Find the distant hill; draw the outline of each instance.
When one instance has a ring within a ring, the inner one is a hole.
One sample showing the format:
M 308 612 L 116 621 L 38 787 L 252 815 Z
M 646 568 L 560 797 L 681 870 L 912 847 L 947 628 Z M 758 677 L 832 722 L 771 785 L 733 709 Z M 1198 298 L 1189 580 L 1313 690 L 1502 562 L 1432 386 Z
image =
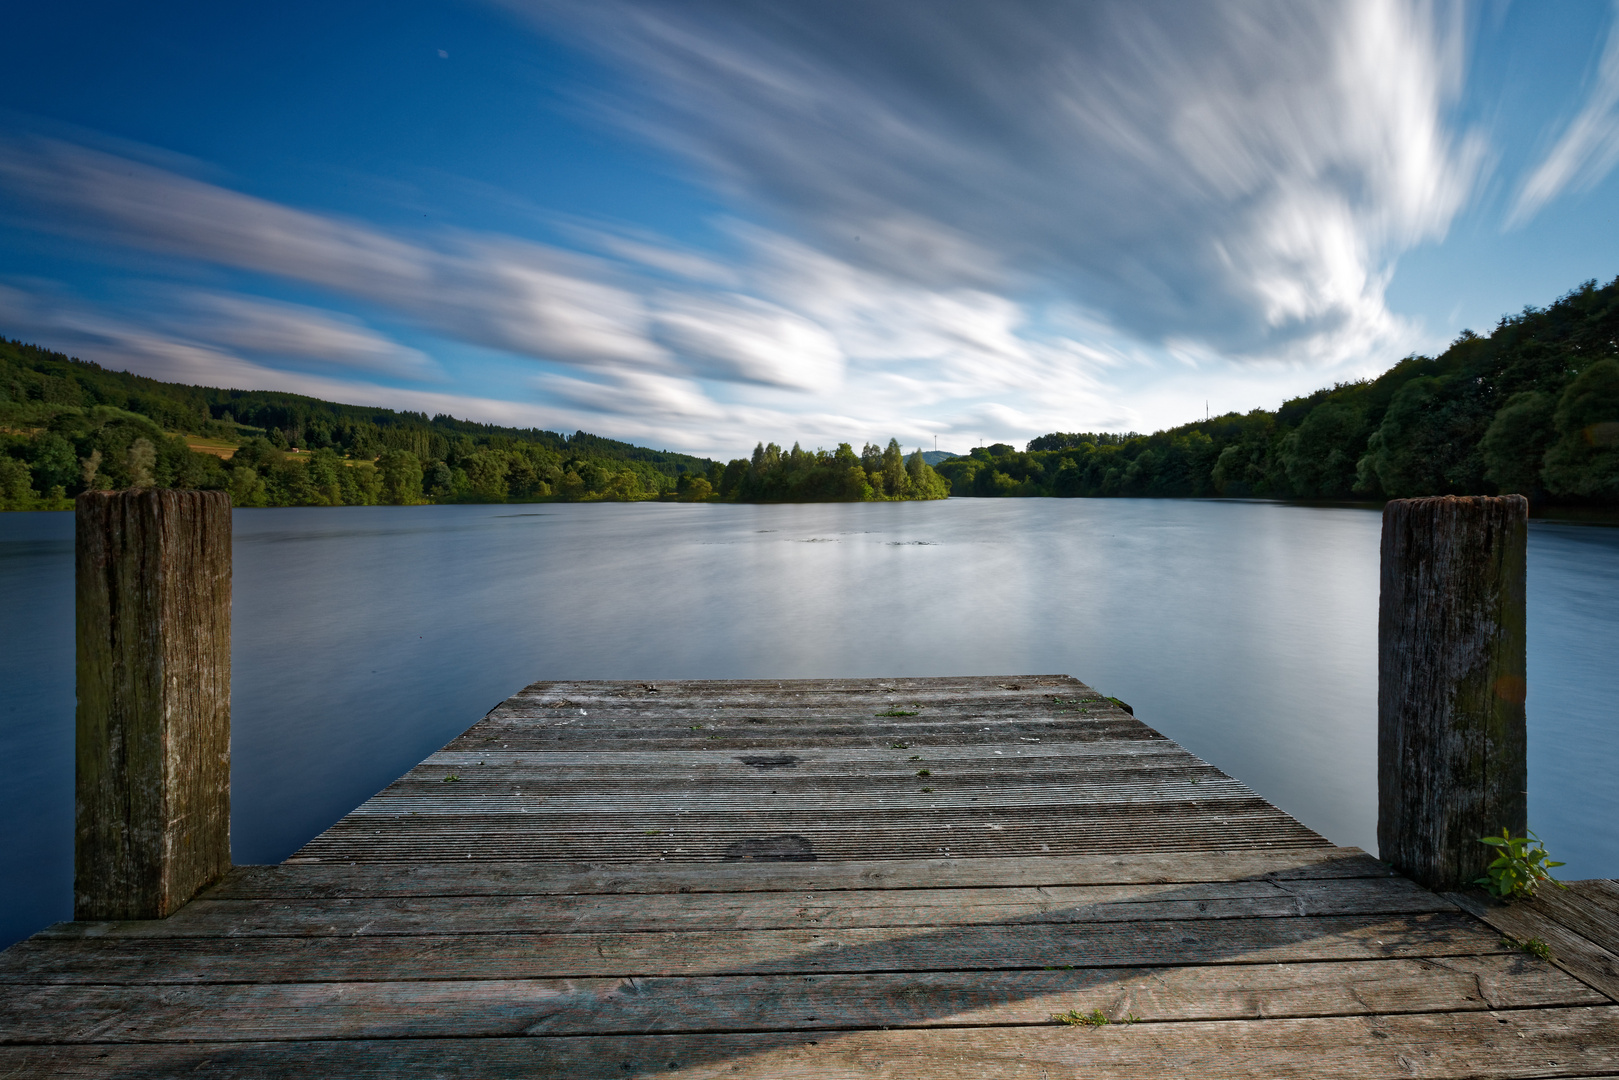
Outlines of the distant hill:
M 229 489 L 238 506 L 525 500 L 535 498 L 645 498 L 676 492 L 689 477 L 719 475 L 719 462 L 587 434 L 481 424 L 452 417 L 340 403 L 289 393 L 215 388 L 171 383 L 122 372 L 18 341 L 0 339 L 0 509 L 56 508 L 87 487 L 106 488 L 146 482 L 167 486 Z
M 1464 330 L 1438 357 L 1408 356 L 1374 379 L 1339 384 L 1283 403 L 1279 409 L 1227 414 L 1151 434 L 1055 432 L 1032 439 L 1022 453 L 1006 443 L 974 449 L 969 457 L 938 466 L 957 496 L 1042 496 L 1255 497 L 1339 500 L 1520 493 L 1539 503 L 1619 507 L 1619 277 L 1603 287 L 1590 280 L 1548 305 L 1503 317 L 1487 336 Z
M 935 450 L 933 451 L 923 451 L 922 455 L 924 462 L 931 466 L 936 465 L 940 462 L 961 456 L 963 455 L 948 451 Z

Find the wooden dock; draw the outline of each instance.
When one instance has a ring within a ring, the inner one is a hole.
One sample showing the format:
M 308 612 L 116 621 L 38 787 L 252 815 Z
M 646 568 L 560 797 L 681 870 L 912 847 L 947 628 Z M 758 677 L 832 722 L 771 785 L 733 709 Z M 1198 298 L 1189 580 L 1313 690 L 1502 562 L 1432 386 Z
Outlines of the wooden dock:
M 240 867 L 166 920 L 60 923 L 0 955 L 0 1076 L 961 1078 L 1008 1077 L 1590 1077 L 1619 1075 L 1619 886 L 1597 881 L 1506 909 L 1430 894 L 1362 852 L 1330 843 L 1079 682 L 1046 676 L 767 682 L 535 683 L 279 865 Z M 1556 964 L 1527 954 L 1502 935 L 1548 942 Z

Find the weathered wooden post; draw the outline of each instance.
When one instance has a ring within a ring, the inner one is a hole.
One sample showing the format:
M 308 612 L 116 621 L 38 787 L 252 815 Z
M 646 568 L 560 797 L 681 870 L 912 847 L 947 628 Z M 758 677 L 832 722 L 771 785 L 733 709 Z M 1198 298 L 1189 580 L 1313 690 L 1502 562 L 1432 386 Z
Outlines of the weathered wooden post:
M 80 920 L 161 918 L 167 916 L 229 868 L 231 509 L 229 496 L 221 492 L 131 490 L 81 493 L 76 502 L 76 631 L 77 653 L 75 915 Z
M 1527 500 L 1516 495 L 1504 497 L 1437 497 L 1390 501 L 1383 515 L 1379 628 L 1379 841 L 1381 857 L 1418 882 L 1434 889 L 1462 887 L 1482 875 L 1494 852 L 1477 840 L 1507 828 L 1517 835 L 1526 829 L 1525 618 Z

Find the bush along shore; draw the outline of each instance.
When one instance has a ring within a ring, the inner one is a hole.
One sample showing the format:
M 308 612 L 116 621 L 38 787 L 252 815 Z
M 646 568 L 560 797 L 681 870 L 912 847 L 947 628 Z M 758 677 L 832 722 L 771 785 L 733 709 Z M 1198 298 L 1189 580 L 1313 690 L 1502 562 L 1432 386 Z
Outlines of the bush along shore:
M 1439 357 L 1409 356 L 1376 379 L 1343 384 L 1286 402 L 1279 410 L 1232 414 L 1147 435 L 1053 433 L 1031 440 L 1023 453 L 1000 443 L 936 465 L 957 496 L 1208 496 L 1365 500 L 1447 494 L 1523 493 L 1536 503 L 1619 507 L 1619 282 L 1618 278 L 1604 287 L 1589 281 L 1549 306 L 1502 318 L 1487 337 L 1466 330 Z

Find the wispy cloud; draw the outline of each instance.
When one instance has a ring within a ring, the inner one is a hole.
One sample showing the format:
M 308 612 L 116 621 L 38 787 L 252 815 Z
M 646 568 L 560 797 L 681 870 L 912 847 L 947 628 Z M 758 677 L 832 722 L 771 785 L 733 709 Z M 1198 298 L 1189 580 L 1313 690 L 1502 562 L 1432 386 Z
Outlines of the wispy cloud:
M 1442 235 L 1472 190 L 1480 146 L 1446 122 L 1462 71 L 1460 31 L 1445 10 L 1394 0 L 1347 5 L 909 2 L 568 4 L 512 0 L 519 9 L 635 76 L 593 107 L 695 165 L 733 212 L 721 220 L 726 258 L 633 223 L 559 221 L 570 248 L 484 231 L 395 228 L 273 202 L 163 164 L 57 141 L 17 140 L 0 147 L 0 184 L 22 225 L 160 254 L 192 303 L 121 315 L 122 352 L 152 369 L 161 348 L 255 378 L 277 367 L 307 381 L 322 363 L 395 381 L 474 375 L 392 341 L 376 326 L 409 325 L 417 336 L 533 361 L 534 369 L 463 400 L 522 399 L 511 408 L 546 422 L 727 456 L 761 435 L 824 445 L 897 435 L 907 442 L 1026 438 L 1050 429 L 1153 427 L 1198 415 L 1210 380 L 1241 387 L 1243 408 L 1332 379 L 1363 374 L 1428 341 L 1387 309 L 1383 293 L 1400 252 Z M 197 263 L 295 282 L 299 307 L 221 291 L 196 299 Z
M 437 366 L 423 353 L 390 340 L 351 316 L 288 303 L 238 295 L 207 292 L 187 292 L 180 297 L 174 312 L 162 320 L 177 330 L 229 348 L 275 360 L 307 361 L 411 379 L 442 378 Z
M 544 394 L 565 421 L 649 433 L 670 444 L 713 449 L 753 422 L 826 440 L 981 429 L 983 398 L 1029 392 L 1046 394 L 1052 416 L 1104 399 L 1091 372 L 1102 353 L 1054 333 L 1030 337 L 1024 305 L 989 290 L 959 286 L 938 289 L 851 261 L 757 226 L 730 224 L 739 257 L 723 271 L 705 254 L 659 238 L 590 233 L 602 252 L 595 256 L 501 236 L 460 233 L 406 236 L 274 203 L 96 150 L 51 141 L 0 159 L 0 183 L 41 210 L 32 223 L 61 232 L 286 279 L 362 301 L 442 337 L 580 370 L 577 376 L 548 371 L 514 392 Z M 263 386 L 270 371 L 326 364 L 405 379 L 435 378 L 437 366 L 422 353 L 389 340 L 353 315 L 251 296 L 147 285 L 150 301 L 101 337 L 101 347 L 159 377 Z M 12 319 L 10 323 L 95 335 L 94 317 L 80 311 L 69 319 Z
M 32 334 L 58 347 L 114 368 L 122 367 L 159 379 L 193 384 L 291 392 L 361 405 L 439 413 L 516 426 L 566 427 L 567 412 L 530 402 L 383 385 L 358 379 L 288 370 L 261 364 L 223 347 L 199 341 L 43 291 L 28 291 L 0 284 L 0 322 L 14 333 Z
M 0 157 L 0 183 L 47 212 L 44 222 L 65 232 L 304 282 L 381 305 L 462 340 L 561 363 L 619 363 L 662 367 L 669 358 L 648 336 L 643 300 L 609 281 L 610 268 L 586 257 L 506 237 L 447 233 L 432 245 L 419 238 L 391 236 L 370 226 L 299 210 L 105 153 L 55 141 L 11 143 Z
M 1615 4 L 1614 21 L 1587 101 L 1542 161 L 1523 182 L 1507 221 L 1509 227 L 1520 225 L 1532 218 L 1549 202 L 1567 190 L 1588 190 L 1606 177 L 1619 160 L 1619 4 Z
M 608 115 L 696 161 L 724 189 L 793 222 L 806 241 L 849 263 L 933 289 L 974 288 L 1015 296 L 1039 283 L 1105 312 L 1113 324 L 1149 340 L 1192 335 L 1226 354 L 1328 363 L 1412 338 L 1382 302 L 1393 260 L 1414 243 L 1442 236 L 1471 189 L 1480 158 L 1479 141 L 1451 134 L 1445 119 L 1462 77 L 1461 28 L 1428 4 L 1378 0 L 1353 5 L 1124 3 L 1068 5 L 931 0 L 925 3 L 699 3 L 674 6 L 622 0 L 583 7 L 513 2 L 549 29 L 585 40 L 629 73 L 646 93 L 602 100 Z

